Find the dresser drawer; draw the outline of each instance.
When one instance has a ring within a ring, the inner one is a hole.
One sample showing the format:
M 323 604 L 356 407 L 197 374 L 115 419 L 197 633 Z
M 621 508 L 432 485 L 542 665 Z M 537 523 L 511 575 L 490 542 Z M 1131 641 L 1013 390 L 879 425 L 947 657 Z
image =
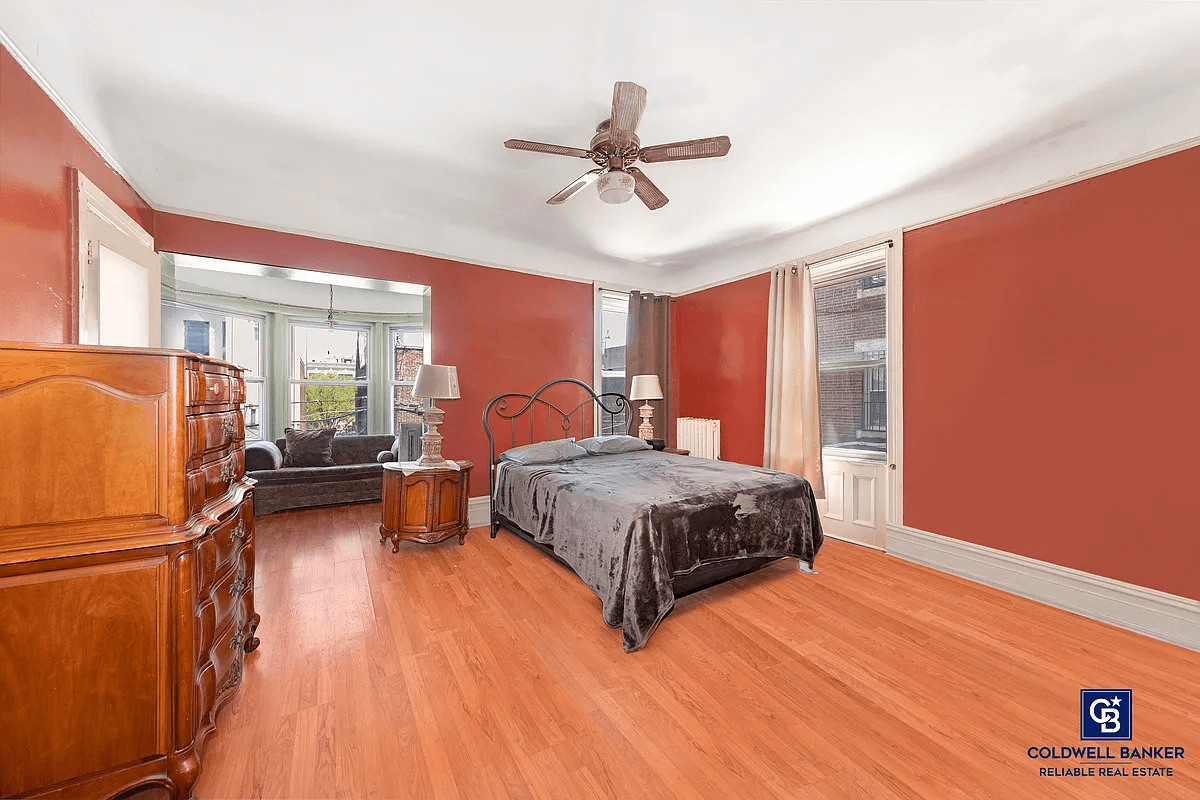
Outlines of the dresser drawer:
M 211 500 L 225 494 L 231 483 L 244 475 L 244 452 L 239 449 L 223 458 L 208 463 L 203 466 L 206 500 Z
M 216 569 L 219 573 L 233 558 L 252 535 L 253 525 L 253 517 L 249 510 L 249 501 L 245 499 L 230 518 L 219 525 L 213 530 L 211 535 L 216 547 Z
M 251 538 L 253 516 L 248 511 L 248 501 L 243 501 L 242 505 L 197 542 L 197 579 L 199 587 L 206 587 L 228 568 L 238 554 L 242 552 Z
M 241 411 L 236 410 L 220 412 L 197 415 L 189 418 L 189 425 L 196 424 L 203 442 L 203 447 L 199 452 L 202 461 L 206 463 L 226 455 L 233 446 L 244 439 L 244 429 Z
M 204 405 L 219 405 L 231 402 L 231 390 L 230 379 L 228 375 L 217 373 L 203 372 L 204 382 Z
M 239 557 L 236 562 L 228 567 L 213 586 L 208 596 L 213 606 L 214 627 L 219 630 L 235 617 L 235 612 L 240 611 L 241 605 L 241 598 L 245 591 L 248 581 L 252 581 L 252 576 L 249 576 L 245 565 Z M 238 615 L 236 619 L 245 620 L 244 615 Z
M 201 665 L 197 682 L 198 708 L 202 725 L 211 724 L 214 703 L 220 695 L 241 683 L 244 652 L 243 648 L 247 635 L 247 624 L 236 616 L 219 632 L 213 644 L 200 660 Z
M 244 401 L 245 392 L 244 383 L 239 376 L 229 374 L 221 366 L 198 363 L 194 363 L 186 369 L 186 402 L 188 407 L 193 409 L 206 407 L 227 405 Z

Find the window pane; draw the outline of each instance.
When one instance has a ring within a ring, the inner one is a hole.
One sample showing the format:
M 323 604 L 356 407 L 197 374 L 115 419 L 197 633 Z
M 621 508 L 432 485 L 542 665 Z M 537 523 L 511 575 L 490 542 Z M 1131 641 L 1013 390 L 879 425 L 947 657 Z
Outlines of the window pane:
M 261 352 L 261 320 L 232 316 L 227 318 L 225 330 L 226 336 L 225 359 L 247 369 L 253 375 L 262 375 Z
M 210 354 L 210 323 L 203 320 L 183 320 L 183 348 L 189 352 L 206 356 Z
M 393 380 L 415 382 L 417 370 L 424 360 L 424 336 L 421 328 L 413 329 L 393 329 Z
M 398 431 L 401 424 L 407 422 L 423 422 L 423 414 L 424 406 L 421 400 L 413 397 L 411 384 L 398 384 L 393 386 L 394 430 Z
M 626 332 L 628 312 L 628 294 L 609 292 L 601 292 L 601 385 L 598 390 L 602 393 L 626 393 Z M 624 413 L 614 418 L 616 432 L 624 432 L 626 422 Z M 601 421 L 604 433 L 608 432 L 608 418 L 605 414 Z
M 352 434 L 364 434 L 368 432 L 368 412 L 367 387 L 363 385 L 304 384 L 292 382 L 289 390 L 290 426 L 300 430 L 310 430 L 334 427 L 339 433 Z
M 815 287 L 820 367 L 819 380 L 822 440 L 823 446 L 851 449 L 882 457 L 886 450 L 886 363 L 887 351 L 886 328 L 886 274 L 882 272 Z
M 259 381 L 248 381 L 246 383 L 246 401 L 243 407 L 243 412 L 245 428 L 245 435 L 247 440 L 254 440 L 262 438 L 263 421 L 262 410 L 263 382 Z
M 291 376 L 297 379 L 363 381 L 367 380 L 368 346 L 368 331 L 342 327 L 295 325 L 293 331 Z

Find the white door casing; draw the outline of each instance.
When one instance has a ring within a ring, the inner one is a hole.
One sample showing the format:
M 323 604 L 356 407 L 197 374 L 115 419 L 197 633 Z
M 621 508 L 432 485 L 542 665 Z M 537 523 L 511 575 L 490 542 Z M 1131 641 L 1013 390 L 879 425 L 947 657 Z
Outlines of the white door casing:
M 160 346 L 161 263 L 151 236 L 79 171 L 75 169 L 78 296 L 78 323 L 76 339 L 81 344 L 152 347 Z
M 897 230 L 890 238 L 880 238 L 843 247 L 808 259 L 815 288 L 882 270 L 886 276 L 886 335 L 887 413 L 886 456 L 882 458 L 862 457 L 846 450 L 827 448 L 822 452 L 826 490 L 826 498 L 817 502 L 825 535 L 878 549 L 885 549 L 888 524 L 900 525 L 902 516 L 902 315 L 902 234 Z

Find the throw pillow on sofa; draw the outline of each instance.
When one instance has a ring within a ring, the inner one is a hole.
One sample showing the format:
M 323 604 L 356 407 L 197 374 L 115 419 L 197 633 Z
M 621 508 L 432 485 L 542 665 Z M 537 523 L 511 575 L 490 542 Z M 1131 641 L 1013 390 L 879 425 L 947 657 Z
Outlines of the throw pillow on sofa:
M 283 462 L 283 467 L 311 467 L 334 466 L 332 454 L 333 439 L 336 432 L 334 429 L 324 429 L 309 431 L 302 431 L 290 428 L 285 428 L 286 447 Z

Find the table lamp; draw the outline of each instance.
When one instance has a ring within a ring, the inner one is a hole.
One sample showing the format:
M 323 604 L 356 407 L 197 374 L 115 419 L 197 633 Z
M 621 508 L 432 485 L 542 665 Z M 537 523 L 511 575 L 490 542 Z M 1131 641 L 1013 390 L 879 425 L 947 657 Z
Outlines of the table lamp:
M 422 440 L 422 456 L 419 462 L 419 466 L 436 467 L 446 463 L 442 455 L 442 437 L 437 429 L 444 419 L 444 411 L 436 407 L 436 399 L 458 399 L 460 395 L 456 366 L 430 365 L 421 365 L 418 370 L 412 392 L 414 397 L 430 399 L 430 404 L 424 417 L 427 428 Z
M 630 400 L 663 400 L 663 395 L 658 375 L 653 374 L 639 375 L 633 377 L 630 394 Z M 651 419 L 653 412 L 652 406 L 647 402 L 638 409 L 642 421 L 638 429 L 638 438 L 651 439 L 655 436 Z

